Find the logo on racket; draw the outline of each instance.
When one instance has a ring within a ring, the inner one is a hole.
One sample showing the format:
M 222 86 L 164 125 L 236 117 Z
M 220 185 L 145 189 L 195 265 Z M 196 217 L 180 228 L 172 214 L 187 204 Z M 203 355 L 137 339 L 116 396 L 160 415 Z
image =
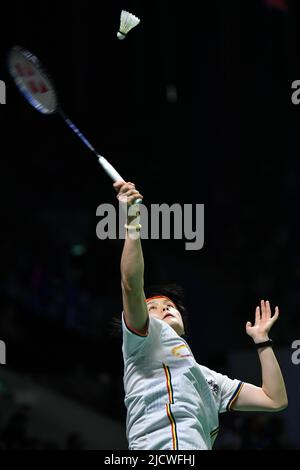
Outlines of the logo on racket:
M 41 94 L 48 93 L 49 89 L 45 81 L 40 74 L 38 74 L 34 68 L 27 62 L 25 63 L 16 63 L 15 66 L 16 76 L 26 81 L 26 85 L 30 92 L 35 95 L 37 94 Z
M 6 86 L 4 81 L 0 80 L 0 104 L 6 104 Z

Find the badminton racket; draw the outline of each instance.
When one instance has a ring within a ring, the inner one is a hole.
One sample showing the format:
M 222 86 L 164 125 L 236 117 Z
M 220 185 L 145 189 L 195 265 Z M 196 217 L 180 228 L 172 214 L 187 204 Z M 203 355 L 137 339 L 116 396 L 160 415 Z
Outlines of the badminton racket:
M 107 159 L 100 155 L 95 149 L 89 141 L 65 113 L 61 107 L 58 99 L 58 95 L 53 81 L 37 57 L 29 51 L 20 46 L 15 46 L 10 49 L 7 60 L 9 72 L 19 90 L 28 102 L 38 111 L 46 115 L 50 115 L 55 114 L 59 115 L 68 126 L 91 151 L 97 158 L 100 164 L 108 176 L 115 182 L 119 180 L 125 181 L 114 167 L 109 163 Z M 142 199 L 137 199 L 133 204 L 138 204 L 142 203 Z

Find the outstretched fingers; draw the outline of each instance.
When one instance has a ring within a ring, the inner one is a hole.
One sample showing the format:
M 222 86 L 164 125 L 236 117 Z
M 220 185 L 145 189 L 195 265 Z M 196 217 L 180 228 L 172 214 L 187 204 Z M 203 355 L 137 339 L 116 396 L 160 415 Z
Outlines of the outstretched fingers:
M 278 306 L 276 306 L 274 316 L 273 314 L 272 320 L 272 324 L 274 324 L 277 320 L 279 316 L 279 310 Z
M 255 325 L 258 325 L 261 319 L 260 311 L 260 307 L 258 306 L 257 305 L 255 312 Z
M 267 309 L 266 304 L 264 300 L 261 300 L 261 316 L 262 320 L 266 320 L 267 318 Z
M 269 301 L 266 301 L 266 319 L 270 319 L 272 316 L 271 308 L 270 303 Z

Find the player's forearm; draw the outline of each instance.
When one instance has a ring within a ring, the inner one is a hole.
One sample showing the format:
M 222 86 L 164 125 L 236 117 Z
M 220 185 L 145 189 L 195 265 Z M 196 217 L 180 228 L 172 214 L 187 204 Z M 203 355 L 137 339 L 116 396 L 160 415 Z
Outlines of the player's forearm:
M 282 375 L 281 370 L 275 355 L 271 347 L 266 347 L 258 349 L 259 358 L 261 363 L 262 371 L 262 389 L 267 396 L 273 401 L 275 409 L 282 409 L 286 407 L 288 403 L 288 400 L 284 380 Z
M 121 260 L 121 276 L 122 282 L 125 287 L 129 289 L 138 289 L 143 288 L 144 278 L 144 261 L 142 249 L 141 242 L 140 238 L 136 239 L 133 239 L 128 236 L 125 240 Z

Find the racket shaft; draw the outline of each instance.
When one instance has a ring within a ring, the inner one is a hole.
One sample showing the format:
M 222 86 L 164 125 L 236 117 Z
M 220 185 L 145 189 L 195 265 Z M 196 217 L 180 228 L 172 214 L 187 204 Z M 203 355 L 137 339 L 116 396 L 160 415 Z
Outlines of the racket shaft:
M 110 178 L 115 182 L 120 180 L 125 181 L 112 165 L 102 156 L 99 155 L 91 144 L 88 140 L 71 120 L 60 110 L 60 113 L 64 120 L 70 128 L 81 140 L 98 158 L 100 164 Z M 138 204 L 142 203 L 142 199 L 137 199 L 134 204 Z
M 88 140 L 76 126 L 68 117 L 64 116 L 63 117 L 64 119 L 67 124 L 70 128 L 82 141 L 92 152 L 96 153 L 95 149 L 94 148 Z
M 124 180 L 121 176 L 115 169 L 104 157 L 99 155 L 91 144 L 88 140 L 71 120 L 60 110 L 60 113 L 66 123 L 70 128 L 81 140 L 98 158 L 99 162 L 108 175 L 114 182 L 118 180 Z

